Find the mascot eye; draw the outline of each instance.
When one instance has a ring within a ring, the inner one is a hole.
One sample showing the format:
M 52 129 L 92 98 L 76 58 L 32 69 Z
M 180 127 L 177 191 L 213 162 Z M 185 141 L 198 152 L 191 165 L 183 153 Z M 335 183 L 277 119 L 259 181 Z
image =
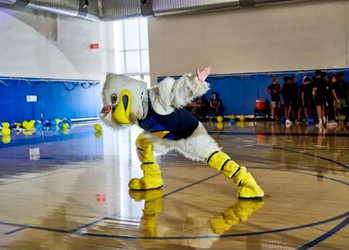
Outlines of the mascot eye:
M 118 95 L 114 94 L 111 96 L 111 100 L 112 104 L 115 104 L 117 101 L 117 96 Z

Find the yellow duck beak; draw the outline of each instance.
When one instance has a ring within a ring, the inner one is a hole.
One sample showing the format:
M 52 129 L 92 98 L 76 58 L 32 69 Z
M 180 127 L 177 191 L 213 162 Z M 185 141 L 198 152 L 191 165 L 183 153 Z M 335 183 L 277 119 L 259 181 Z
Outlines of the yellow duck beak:
M 118 123 L 123 124 L 130 124 L 130 117 L 132 100 L 132 96 L 130 91 L 128 90 L 124 90 L 120 93 L 120 97 L 119 102 L 112 114 L 113 119 Z

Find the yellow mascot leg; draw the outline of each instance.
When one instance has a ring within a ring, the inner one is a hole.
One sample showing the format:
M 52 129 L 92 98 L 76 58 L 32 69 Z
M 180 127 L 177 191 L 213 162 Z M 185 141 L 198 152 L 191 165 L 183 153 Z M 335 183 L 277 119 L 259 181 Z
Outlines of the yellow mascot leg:
M 141 168 L 143 171 L 143 177 L 139 179 L 135 178 L 131 179 L 129 183 L 129 188 L 132 190 L 147 190 L 161 188 L 163 185 L 163 181 L 161 177 L 161 174 L 159 166 L 156 162 L 153 152 L 153 145 L 150 140 L 146 138 L 145 134 L 140 134 L 136 140 L 137 152 L 139 159 L 141 162 Z
M 214 168 L 218 171 L 222 171 L 224 175 L 228 178 L 232 179 L 234 184 L 239 188 L 238 193 L 238 198 L 260 198 L 264 197 L 264 193 L 262 189 L 258 185 L 251 174 L 248 172 L 244 166 L 240 166 L 235 162 L 226 154 L 220 151 L 214 152 L 208 157 L 204 160 L 210 165 L 210 167 Z

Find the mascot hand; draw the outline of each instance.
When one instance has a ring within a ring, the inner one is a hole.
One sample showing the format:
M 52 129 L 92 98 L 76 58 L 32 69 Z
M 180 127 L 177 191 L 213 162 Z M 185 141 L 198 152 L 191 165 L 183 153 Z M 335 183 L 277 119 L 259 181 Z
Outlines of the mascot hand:
M 211 71 L 211 67 L 207 66 L 209 67 L 205 67 L 204 69 L 200 70 L 197 68 L 196 73 L 197 73 L 197 77 L 200 82 L 204 82 L 207 78 Z

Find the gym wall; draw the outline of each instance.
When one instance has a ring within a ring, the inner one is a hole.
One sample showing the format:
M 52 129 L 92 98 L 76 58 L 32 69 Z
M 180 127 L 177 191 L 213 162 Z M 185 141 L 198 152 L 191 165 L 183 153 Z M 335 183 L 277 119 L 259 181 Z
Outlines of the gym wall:
M 296 73 L 303 70 L 349 68 L 348 61 L 349 53 L 347 49 L 349 42 L 347 38 L 349 34 L 349 2 L 333 0 L 329 1 L 312 1 L 304 3 L 281 5 L 203 14 L 173 17 L 149 18 L 150 71 L 152 80 L 156 81 L 157 77 L 168 76 L 176 76 L 206 65 L 212 66 L 213 74 L 225 74 L 225 77 L 211 77 L 212 88 L 221 92 L 221 97 L 225 96 L 228 111 L 249 114 L 254 110 L 255 99 L 266 98 L 265 88 L 274 72 L 279 75 Z M 251 73 L 248 77 L 243 74 Z
M 70 80 L 64 81 L 60 81 L 49 79 L 45 80 L 33 78 L 0 78 L 0 121 L 15 122 L 19 122 L 24 120 L 39 119 L 43 116 L 47 119 L 64 118 L 89 118 L 98 116 L 101 106 L 101 84 L 97 81 L 74 81 Z M 36 96 L 37 102 L 27 102 L 27 96 Z
M 177 17 L 171 17 L 149 18 L 150 71 L 153 81 L 157 76 L 172 75 L 178 75 L 193 70 L 198 66 L 211 65 L 215 74 L 301 70 L 320 68 L 348 68 L 348 54 L 347 47 L 349 43 L 348 37 L 349 27 L 349 1 L 315 1 L 292 4 L 229 11 Z
M 58 16 L 43 12 L 30 11 L 17 11 L 0 7 L 0 78 L 3 82 L 0 82 L 0 121 L 8 121 L 40 118 L 38 117 L 42 112 L 47 116 L 60 118 L 64 117 L 77 118 L 97 116 L 101 105 L 100 86 L 95 86 L 88 89 L 76 88 L 72 91 L 68 91 L 62 82 L 53 81 L 57 79 L 68 79 L 66 83 L 71 87 L 79 80 L 91 80 L 104 81 L 105 73 L 115 71 L 114 52 L 114 42 L 111 24 L 92 22 L 73 18 Z M 34 103 L 25 102 L 28 94 L 37 95 L 38 102 Z M 93 50 L 89 47 L 93 43 L 99 43 L 99 49 Z M 35 84 L 29 81 L 34 78 Z M 43 78 L 42 82 L 37 81 Z M 88 86 L 87 82 L 84 86 Z

